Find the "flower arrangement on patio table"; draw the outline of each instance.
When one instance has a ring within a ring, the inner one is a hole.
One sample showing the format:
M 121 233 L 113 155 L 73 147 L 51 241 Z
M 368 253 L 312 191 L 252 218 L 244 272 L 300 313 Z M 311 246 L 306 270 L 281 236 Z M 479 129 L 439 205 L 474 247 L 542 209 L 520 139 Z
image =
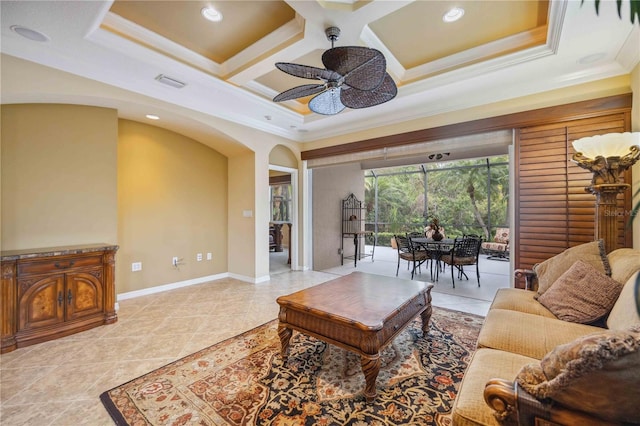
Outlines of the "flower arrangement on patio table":
M 443 239 L 443 235 L 440 231 L 441 228 L 439 223 L 439 219 L 437 216 L 433 215 L 431 217 L 430 215 L 428 222 L 429 222 L 429 226 L 433 232 L 431 238 L 436 241 L 439 241 Z

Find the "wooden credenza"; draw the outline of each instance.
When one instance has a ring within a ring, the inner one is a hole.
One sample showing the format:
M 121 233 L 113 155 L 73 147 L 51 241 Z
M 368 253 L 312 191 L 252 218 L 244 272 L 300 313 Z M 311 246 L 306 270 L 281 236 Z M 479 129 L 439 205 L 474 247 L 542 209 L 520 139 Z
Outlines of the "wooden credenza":
M 100 325 L 114 323 L 118 320 L 115 308 L 115 254 L 119 247 L 115 245 L 94 244 L 89 245 L 58 247 L 27 250 L 3 251 L 0 255 L 1 268 L 0 287 L 0 353 L 6 353 L 21 347 L 61 337 L 89 329 Z

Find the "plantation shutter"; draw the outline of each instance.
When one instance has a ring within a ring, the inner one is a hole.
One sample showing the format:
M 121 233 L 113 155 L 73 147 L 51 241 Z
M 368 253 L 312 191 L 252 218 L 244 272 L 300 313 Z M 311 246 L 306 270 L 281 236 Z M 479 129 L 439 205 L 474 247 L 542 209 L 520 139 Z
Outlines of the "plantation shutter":
M 584 137 L 608 133 L 630 131 L 630 118 L 628 113 L 624 112 L 564 122 L 518 129 L 516 133 L 516 180 L 515 196 L 516 200 L 515 246 L 515 267 L 528 269 L 566 249 L 595 239 L 595 195 L 584 190 L 591 183 L 592 173 L 579 167 L 571 161 L 574 151 L 572 141 Z M 629 217 L 623 213 L 631 210 L 631 194 L 629 189 L 618 197 L 619 216 L 618 223 L 618 247 L 631 247 L 631 230 L 625 227 Z M 625 182 L 631 182 L 631 170 L 624 174 Z

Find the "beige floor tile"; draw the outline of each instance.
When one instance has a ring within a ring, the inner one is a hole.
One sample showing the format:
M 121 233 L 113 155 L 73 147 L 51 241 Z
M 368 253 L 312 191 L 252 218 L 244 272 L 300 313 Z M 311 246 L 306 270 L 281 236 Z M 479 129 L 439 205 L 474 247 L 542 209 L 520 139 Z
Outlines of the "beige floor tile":
M 118 321 L 114 324 L 100 327 L 52 341 L 19 349 L 0 356 L 0 425 L 5 426 L 62 426 L 75 425 L 105 426 L 113 424 L 98 397 L 103 392 L 171 362 L 277 318 L 279 308 L 275 301 L 278 296 L 300 290 L 350 272 L 351 265 L 328 272 L 308 271 L 304 272 L 287 270 L 273 275 L 268 283 L 250 284 L 229 278 L 146 296 L 119 301 Z M 483 283 L 482 292 L 467 287 L 459 292 L 473 297 L 460 297 L 451 289 L 434 294 L 434 305 L 481 314 L 488 306 L 487 298 L 493 287 Z M 455 288 L 477 286 L 476 282 L 464 282 Z M 379 261 L 376 267 L 385 271 L 390 267 Z M 367 270 L 364 262 L 361 270 Z

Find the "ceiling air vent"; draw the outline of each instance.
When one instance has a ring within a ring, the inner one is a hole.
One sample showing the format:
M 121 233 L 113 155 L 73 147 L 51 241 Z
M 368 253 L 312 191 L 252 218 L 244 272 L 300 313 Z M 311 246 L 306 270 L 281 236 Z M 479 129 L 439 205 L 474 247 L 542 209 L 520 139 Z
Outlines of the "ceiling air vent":
M 173 78 L 167 76 L 163 74 L 159 74 L 155 79 L 160 82 L 162 83 L 178 89 L 182 88 L 186 86 L 186 83 L 180 81 Z

